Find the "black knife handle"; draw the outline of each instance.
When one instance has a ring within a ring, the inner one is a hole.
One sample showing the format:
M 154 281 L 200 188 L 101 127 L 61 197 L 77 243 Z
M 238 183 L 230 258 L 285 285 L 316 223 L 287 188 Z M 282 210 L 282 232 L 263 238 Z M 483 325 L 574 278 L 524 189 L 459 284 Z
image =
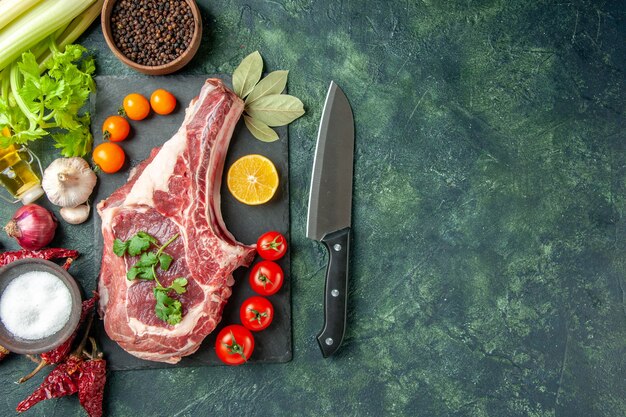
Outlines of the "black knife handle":
M 324 357 L 328 357 L 337 351 L 343 340 L 346 328 L 349 261 L 350 227 L 325 235 L 321 240 L 327 247 L 329 254 L 329 261 L 325 284 L 325 306 L 324 327 L 317 339 Z

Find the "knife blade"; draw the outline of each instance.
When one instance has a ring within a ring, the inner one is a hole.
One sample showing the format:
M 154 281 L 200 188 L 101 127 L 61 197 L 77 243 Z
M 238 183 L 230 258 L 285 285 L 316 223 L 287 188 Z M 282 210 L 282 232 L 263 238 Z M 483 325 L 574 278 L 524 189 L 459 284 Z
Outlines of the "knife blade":
M 349 266 L 349 254 L 351 223 L 354 140 L 354 122 L 351 108 L 346 96 L 336 83 L 331 82 L 327 95 L 320 123 L 313 166 L 309 199 L 307 222 L 307 237 L 324 243 L 329 253 L 325 284 L 324 313 L 324 323 L 322 331 L 318 334 L 317 339 L 324 357 L 328 357 L 337 351 L 343 340 L 346 327 Z

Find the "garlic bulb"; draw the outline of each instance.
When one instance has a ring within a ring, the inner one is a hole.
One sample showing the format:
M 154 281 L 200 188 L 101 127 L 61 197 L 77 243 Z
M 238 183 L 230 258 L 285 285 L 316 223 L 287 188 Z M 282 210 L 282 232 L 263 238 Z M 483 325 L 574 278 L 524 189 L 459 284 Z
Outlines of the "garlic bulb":
M 74 207 L 87 201 L 92 192 L 97 180 L 96 175 L 85 160 L 79 157 L 73 157 L 69 158 L 58 158 L 49 165 L 44 172 L 42 180 L 42 186 L 49 200 L 54 204 L 63 207 Z
M 63 219 L 68 223 L 73 224 L 79 224 L 84 222 L 88 218 L 90 210 L 90 206 L 87 204 L 83 204 L 75 207 L 64 207 L 60 209 L 60 214 Z

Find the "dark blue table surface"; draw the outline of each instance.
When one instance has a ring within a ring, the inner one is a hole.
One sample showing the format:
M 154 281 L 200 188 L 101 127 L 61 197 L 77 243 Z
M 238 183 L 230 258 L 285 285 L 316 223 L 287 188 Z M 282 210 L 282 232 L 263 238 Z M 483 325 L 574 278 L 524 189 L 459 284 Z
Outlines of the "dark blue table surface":
M 289 91 L 303 100 L 308 114 L 290 126 L 290 160 L 293 335 L 294 360 L 285 364 L 111 372 L 105 392 L 106 414 L 113 416 L 203 416 L 207 415 L 292 416 L 625 416 L 626 286 L 626 135 L 624 125 L 626 46 L 626 9 L 622 1 L 459 1 L 285 0 L 272 1 L 200 0 L 205 29 L 201 49 L 183 74 L 230 73 L 245 55 L 257 49 L 264 55 L 267 70 L 290 69 Z M 330 79 L 342 86 L 354 108 L 356 128 L 352 272 L 347 336 L 342 350 L 331 359 L 322 359 L 315 337 L 322 325 L 325 250 L 304 236 L 309 182 L 319 118 Z M 29 360 L 13 356 L 0 365 L 0 415 L 13 415 L 15 404 L 32 390 L 39 379 L 20 386 L 11 383 L 33 367 Z M 100 75 L 132 74 L 107 49 L 97 24 L 79 41 L 94 51 Z M 40 404 L 28 415 L 79 416 L 85 415 L 74 397 Z M 92 268 L 99 260 L 85 256 L 75 267 Z M 90 245 L 78 235 L 67 236 L 68 244 Z M 5 222 L 14 208 L 3 205 L 1 212 Z

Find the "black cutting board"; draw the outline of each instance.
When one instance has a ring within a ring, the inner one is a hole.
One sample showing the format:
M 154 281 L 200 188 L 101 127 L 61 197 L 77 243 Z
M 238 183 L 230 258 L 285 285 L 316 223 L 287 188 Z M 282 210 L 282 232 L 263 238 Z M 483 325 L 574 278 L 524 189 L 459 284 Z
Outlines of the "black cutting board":
M 144 121 L 131 121 L 131 133 L 128 139 L 120 143 L 126 152 L 127 163 L 119 173 L 113 174 L 98 173 L 99 181 L 95 196 L 95 205 L 125 183 L 130 169 L 148 156 L 151 149 L 160 146 L 174 134 L 182 123 L 186 106 L 197 95 L 208 76 L 175 75 L 158 77 L 140 76 L 132 77 L 100 76 L 96 78 L 97 90 L 92 127 L 96 145 L 102 142 L 101 127 L 106 117 L 117 113 L 125 95 L 136 91 L 149 98 L 151 93 L 158 88 L 165 88 L 178 98 L 178 106 L 173 114 L 163 116 L 153 113 Z M 221 191 L 223 216 L 227 227 L 240 242 L 247 244 L 255 243 L 258 236 L 269 230 L 277 230 L 289 237 L 288 137 L 286 128 L 278 128 L 279 140 L 272 143 L 264 143 L 257 140 L 250 134 L 241 120 L 234 132 L 226 159 L 225 170 L 238 158 L 247 154 L 257 153 L 267 156 L 276 165 L 280 178 L 280 186 L 275 196 L 269 203 L 259 206 L 247 206 L 235 200 L 230 194 L 224 182 Z M 99 319 L 95 329 L 111 370 L 125 370 L 159 368 L 178 366 L 204 366 L 221 364 L 215 353 L 215 338 L 220 329 L 227 324 L 240 323 L 239 308 L 244 300 L 254 294 L 248 283 L 248 270 L 240 267 L 234 274 L 235 282 L 232 295 L 226 306 L 221 323 L 213 333 L 207 337 L 197 353 L 182 359 L 177 365 L 141 360 L 127 353 L 107 336 Z M 248 363 L 277 363 L 289 361 L 292 357 L 290 287 L 290 258 L 288 253 L 279 263 L 284 270 L 286 278 L 283 286 L 278 293 L 269 297 L 275 309 L 275 319 L 268 329 L 255 333 L 255 350 Z M 94 214 L 96 262 L 100 262 L 102 250 L 102 239 L 99 216 Z M 228 82 L 229 77 L 215 76 Z

